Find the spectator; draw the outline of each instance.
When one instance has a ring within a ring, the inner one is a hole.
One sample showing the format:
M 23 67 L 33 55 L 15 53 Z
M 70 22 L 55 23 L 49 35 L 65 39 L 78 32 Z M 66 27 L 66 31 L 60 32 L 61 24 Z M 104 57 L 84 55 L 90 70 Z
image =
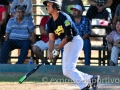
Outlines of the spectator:
M 68 14 L 73 18 L 72 16 L 72 12 L 71 8 L 74 7 L 72 6 L 77 4 L 82 6 L 82 10 L 85 10 L 83 5 L 82 0 L 62 0 L 62 4 L 61 11 L 62 11 Z
M 91 20 L 93 19 L 91 18 L 98 18 L 107 20 L 109 16 L 109 13 L 106 9 L 108 6 L 109 8 L 112 3 L 112 0 L 88 0 L 89 4 L 90 2 L 90 7 L 87 12 L 86 16 Z
M 116 9 L 118 5 L 119 3 L 120 5 L 120 0 L 112 0 L 113 2 L 110 7 L 112 16 L 112 20 L 113 19 Z
M 5 33 L 5 30 L 8 16 L 8 10 L 7 12 L 9 4 L 6 0 L 0 0 L 0 41 L 1 39 L 3 43 L 3 37 Z
M 6 0 L 0 0 L 0 5 L 4 5 L 6 8 L 8 15 L 9 13 L 9 8 L 10 10 L 9 6 L 9 2 Z
M 12 3 L 12 4 L 10 8 L 10 10 L 11 16 L 15 16 L 15 11 L 14 11 L 16 7 L 16 6 L 20 5 L 24 5 L 26 8 L 25 12 L 25 16 L 30 17 L 31 20 L 33 20 L 32 17 L 32 10 L 31 12 L 32 8 L 32 1 L 30 0 L 14 0 Z
M 115 29 L 115 25 L 117 20 L 120 19 L 120 4 L 119 4 L 116 9 L 116 10 L 112 23 L 112 28 Z
M 1 52 L 1 47 L 4 40 L 3 36 L 4 36 L 6 26 L 7 16 L 7 11 L 5 6 L 0 3 L 0 50 Z M 1 54 L 1 53 L 0 52 L 0 54 Z
M 42 63 L 45 59 L 43 53 L 42 54 L 43 51 L 48 49 L 48 45 L 49 37 L 45 28 L 46 25 L 48 20 L 50 19 L 51 15 L 47 16 L 44 16 L 41 21 L 40 24 L 40 32 L 42 36 L 41 35 L 41 40 L 37 42 L 33 45 L 33 51 L 36 55 L 36 56 L 42 60 Z M 57 60 L 58 56 L 54 58 L 53 61 L 53 65 L 55 65 Z M 54 42 L 56 42 L 55 45 L 56 46 L 59 44 L 60 40 L 61 39 L 58 39 Z M 48 62 L 45 63 L 46 65 L 50 63 Z M 47 58 L 46 57 L 46 59 L 47 59 Z
M 90 65 L 91 53 L 91 45 L 89 37 L 91 33 L 91 26 L 90 22 L 88 18 L 82 16 L 82 11 L 83 13 L 82 8 L 80 5 L 74 5 L 73 8 L 71 8 L 73 12 L 73 14 L 72 14 L 74 18 L 74 22 L 77 29 L 78 29 L 79 33 L 82 38 L 84 42 L 83 46 L 84 45 L 83 47 L 85 59 L 85 65 Z
M 5 0 L 0 0 L 0 5 L 4 5 L 7 11 L 8 14 L 9 12 L 9 2 Z
M 9 2 L 6 0 L 0 0 L 0 8 L 1 10 L 0 11 L 1 15 L 0 13 L 0 18 L 2 18 L 2 21 L 0 20 L 1 23 L 5 23 L 1 25 L 0 23 L 0 53 L 1 51 L 1 46 L 3 45 L 5 32 L 6 26 L 8 21 L 10 17 L 9 12 Z M 4 9 L 5 11 L 6 12 L 1 11 Z M 5 14 L 3 16 L 3 13 L 7 13 Z M 5 8 L 3 8 L 3 7 L 4 7 Z
M 5 30 L 6 26 L 7 16 L 7 10 L 5 6 L 4 5 L 0 5 L 0 37 L 1 39 L 4 35 Z
M 17 48 L 21 49 L 21 52 L 17 62 L 15 63 L 18 64 L 23 64 L 28 53 L 28 49 L 29 49 L 31 45 L 30 36 L 31 36 L 32 43 L 33 45 L 35 41 L 34 34 L 34 30 L 35 26 L 29 18 L 25 17 L 24 18 L 25 11 L 25 7 L 21 6 L 18 6 L 16 9 L 16 17 L 14 17 L 9 20 L 6 28 L 5 41 L 2 47 L 0 59 L 0 63 L 2 64 L 6 64 L 8 60 L 8 56 L 10 51 L 12 51 L 12 50 Z
M 112 66 L 116 66 L 118 61 L 118 56 L 120 52 L 120 44 L 119 46 L 120 42 L 120 19 L 118 20 L 117 21 L 116 26 L 116 30 L 113 30 L 106 38 L 106 39 L 108 42 L 108 47 L 109 53 L 111 50 L 111 53 L 109 65 Z

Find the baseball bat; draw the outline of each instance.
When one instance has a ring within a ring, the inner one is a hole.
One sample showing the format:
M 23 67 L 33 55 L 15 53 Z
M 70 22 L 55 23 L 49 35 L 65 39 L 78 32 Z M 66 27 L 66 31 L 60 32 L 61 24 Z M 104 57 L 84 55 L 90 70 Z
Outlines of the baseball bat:
M 30 71 L 25 75 L 19 79 L 19 82 L 20 84 L 25 80 L 32 74 L 42 65 L 48 60 L 45 60 L 45 61 L 38 65 L 33 69 Z

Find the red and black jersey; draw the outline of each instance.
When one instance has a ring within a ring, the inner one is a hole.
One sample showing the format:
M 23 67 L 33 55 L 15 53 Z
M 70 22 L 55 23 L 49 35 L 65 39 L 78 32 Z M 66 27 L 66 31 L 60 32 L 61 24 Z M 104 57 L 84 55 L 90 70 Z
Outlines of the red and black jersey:
M 61 40 L 67 36 L 68 38 L 71 34 L 72 32 L 73 36 L 75 36 L 79 33 L 77 33 L 77 29 L 76 29 L 74 24 L 71 18 L 70 17 L 70 16 L 63 12 L 59 12 L 59 16 L 58 17 L 54 22 L 53 17 L 49 19 L 48 23 L 47 24 L 47 32 L 50 33 L 55 33 L 57 36 L 58 34 L 58 36 Z

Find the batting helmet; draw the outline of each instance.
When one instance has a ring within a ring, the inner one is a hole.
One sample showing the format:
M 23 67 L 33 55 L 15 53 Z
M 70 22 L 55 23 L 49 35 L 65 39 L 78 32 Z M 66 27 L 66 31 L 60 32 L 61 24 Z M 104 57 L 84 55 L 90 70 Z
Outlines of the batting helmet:
M 58 0 L 47 0 L 43 2 L 43 3 L 46 7 L 48 2 L 53 2 L 54 3 L 52 7 L 55 9 L 60 10 L 61 8 L 61 2 Z

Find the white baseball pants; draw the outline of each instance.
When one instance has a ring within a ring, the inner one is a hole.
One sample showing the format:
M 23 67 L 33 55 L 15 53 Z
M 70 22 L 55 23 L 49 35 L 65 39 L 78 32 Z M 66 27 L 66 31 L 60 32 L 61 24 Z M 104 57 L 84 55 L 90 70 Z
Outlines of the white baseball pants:
M 74 81 L 80 88 L 81 89 L 87 86 L 88 84 L 89 82 L 90 84 L 90 80 L 92 77 L 92 75 L 89 75 L 87 74 L 77 70 L 76 67 L 77 61 L 81 51 L 82 51 L 83 46 L 83 42 L 82 38 L 78 35 L 79 36 L 75 36 L 72 41 L 73 42 L 68 42 L 64 47 L 62 62 L 62 66 L 63 74 Z

